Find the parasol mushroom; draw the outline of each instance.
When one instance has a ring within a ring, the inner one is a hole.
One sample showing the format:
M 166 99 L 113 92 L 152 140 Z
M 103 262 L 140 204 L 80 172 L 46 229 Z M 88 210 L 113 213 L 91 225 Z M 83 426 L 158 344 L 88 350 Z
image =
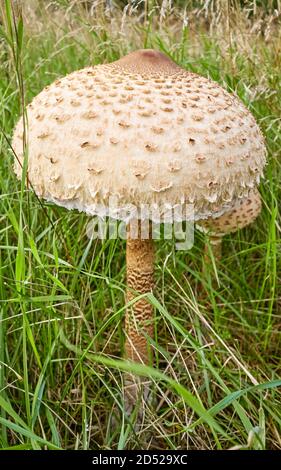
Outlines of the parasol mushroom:
M 236 96 L 230 94 L 215 82 L 181 68 L 161 52 L 150 50 L 138 50 L 112 63 L 78 70 L 56 81 L 39 93 L 27 107 L 28 124 L 28 178 L 38 196 L 68 209 L 77 209 L 90 215 L 111 216 L 127 222 L 129 235 L 132 222 L 127 213 L 132 204 L 137 210 L 143 205 L 157 207 L 158 215 L 155 220 L 152 209 L 141 217 L 142 221 L 164 221 L 167 210 L 182 208 L 192 204 L 194 221 L 202 221 L 202 227 L 221 229 L 220 234 L 240 225 L 251 217 L 244 205 L 251 195 L 259 182 L 265 162 L 265 149 L 263 137 L 253 116 Z M 136 295 L 152 292 L 153 286 L 154 254 L 151 232 L 147 239 L 138 232 L 137 238 L 129 236 L 127 242 L 127 301 L 133 300 Z M 147 337 L 153 334 L 153 307 L 144 295 L 128 308 L 126 314 L 126 358 L 147 364 L 149 358 Z M 22 173 L 23 147 L 22 138 L 23 126 L 21 118 L 14 131 L 13 146 L 18 158 L 14 165 L 18 178 Z M 224 214 L 235 214 L 227 229 Z M 109 202 L 111 196 L 118 202 L 112 211 Z M 183 210 L 182 219 L 192 218 Z M 138 219 L 138 211 L 131 218 Z M 256 202 L 254 213 L 260 203 Z

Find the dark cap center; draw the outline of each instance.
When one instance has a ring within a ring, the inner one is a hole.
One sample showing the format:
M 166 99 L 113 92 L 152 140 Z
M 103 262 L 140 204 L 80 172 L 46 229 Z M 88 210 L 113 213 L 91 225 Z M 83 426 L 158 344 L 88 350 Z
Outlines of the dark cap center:
M 170 73 L 175 73 L 179 67 L 167 56 L 164 54 L 162 52 L 150 49 L 142 49 L 133 52 L 113 63 L 112 65 L 116 65 L 124 70 L 140 73 L 155 73 L 159 72 Z

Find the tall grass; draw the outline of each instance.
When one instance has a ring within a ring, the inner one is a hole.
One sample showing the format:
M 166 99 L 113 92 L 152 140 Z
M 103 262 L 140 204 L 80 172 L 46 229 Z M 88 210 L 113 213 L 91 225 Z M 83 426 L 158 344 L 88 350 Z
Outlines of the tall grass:
M 222 449 L 234 448 L 281 449 L 280 374 L 280 176 L 280 98 L 281 2 L 234 1 L 160 2 L 90 2 L 58 0 L 51 3 L 40 1 L 11 2 L 7 0 L 1 4 L 0 55 L 0 338 L 0 447 L 5 448 L 121 449 L 125 448 L 182 449 Z M 268 150 L 268 163 L 261 187 L 263 211 L 254 225 L 225 239 L 223 260 L 216 265 L 219 285 L 210 277 L 201 276 L 203 236 L 197 232 L 194 247 L 188 252 L 176 252 L 172 241 L 157 243 L 156 289 L 150 300 L 155 308 L 155 338 L 152 342 L 156 358 L 156 367 L 132 366 L 119 359 L 124 343 L 122 329 L 125 283 L 125 246 L 122 240 L 89 241 L 86 235 L 87 217 L 39 202 L 13 175 L 13 157 L 10 145 L 13 127 L 27 102 L 45 86 L 56 78 L 86 65 L 112 61 L 131 50 L 143 47 L 159 48 L 184 67 L 216 80 L 231 92 L 236 92 L 254 114 L 265 134 Z M 137 436 L 123 410 L 122 397 L 122 371 L 129 368 L 136 374 L 152 376 L 154 386 L 154 406 L 146 404 L 146 421 L 143 429 Z

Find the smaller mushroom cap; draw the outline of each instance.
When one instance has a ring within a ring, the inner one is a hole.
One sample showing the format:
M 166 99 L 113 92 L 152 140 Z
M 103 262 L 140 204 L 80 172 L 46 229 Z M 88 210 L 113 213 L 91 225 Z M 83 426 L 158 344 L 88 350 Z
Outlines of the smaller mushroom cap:
M 226 212 L 219 217 L 215 218 L 211 217 L 207 219 L 198 222 L 197 226 L 201 231 L 209 233 L 210 235 L 222 237 L 227 234 L 236 232 L 239 229 L 241 229 L 252 223 L 258 216 L 262 206 L 261 199 L 258 189 L 252 190 L 247 198 L 239 201 L 234 205 L 232 209 Z

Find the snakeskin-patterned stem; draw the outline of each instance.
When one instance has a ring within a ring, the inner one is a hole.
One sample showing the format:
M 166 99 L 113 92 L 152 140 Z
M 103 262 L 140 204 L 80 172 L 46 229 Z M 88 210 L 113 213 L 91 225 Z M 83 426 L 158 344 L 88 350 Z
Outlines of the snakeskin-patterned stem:
M 148 235 L 149 238 L 143 239 L 141 235 L 140 223 L 137 222 L 138 238 L 133 238 L 130 230 L 132 226 L 128 225 L 127 236 L 127 292 L 126 299 L 127 303 L 131 301 L 138 295 L 152 292 L 154 283 L 153 275 L 154 271 L 154 247 L 151 235 L 151 226 Z M 144 297 L 127 307 L 125 319 L 126 340 L 125 347 L 125 354 L 127 359 L 139 363 L 148 364 L 151 357 L 148 338 L 153 336 L 153 307 Z M 150 380 L 144 377 L 139 377 L 127 372 L 124 377 L 124 403 L 126 412 L 130 416 L 136 405 L 138 410 L 134 427 L 136 431 L 141 429 L 145 413 L 144 414 L 145 407 L 150 397 Z
M 127 262 L 127 302 L 133 300 L 137 295 L 152 292 L 154 281 L 153 277 L 154 269 L 154 248 L 153 241 L 150 233 L 148 239 L 141 239 L 140 230 L 139 225 L 139 238 L 135 239 L 131 238 L 130 227 L 128 227 L 126 260 Z M 149 361 L 149 345 L 147 340 L 147 336 L 152 336 L 153 332 L 153 307 L 144 297 L 127 308 L 125 320 L 126 339 L 125 350 L 127 358 L 133 361 L 147 364 Z

